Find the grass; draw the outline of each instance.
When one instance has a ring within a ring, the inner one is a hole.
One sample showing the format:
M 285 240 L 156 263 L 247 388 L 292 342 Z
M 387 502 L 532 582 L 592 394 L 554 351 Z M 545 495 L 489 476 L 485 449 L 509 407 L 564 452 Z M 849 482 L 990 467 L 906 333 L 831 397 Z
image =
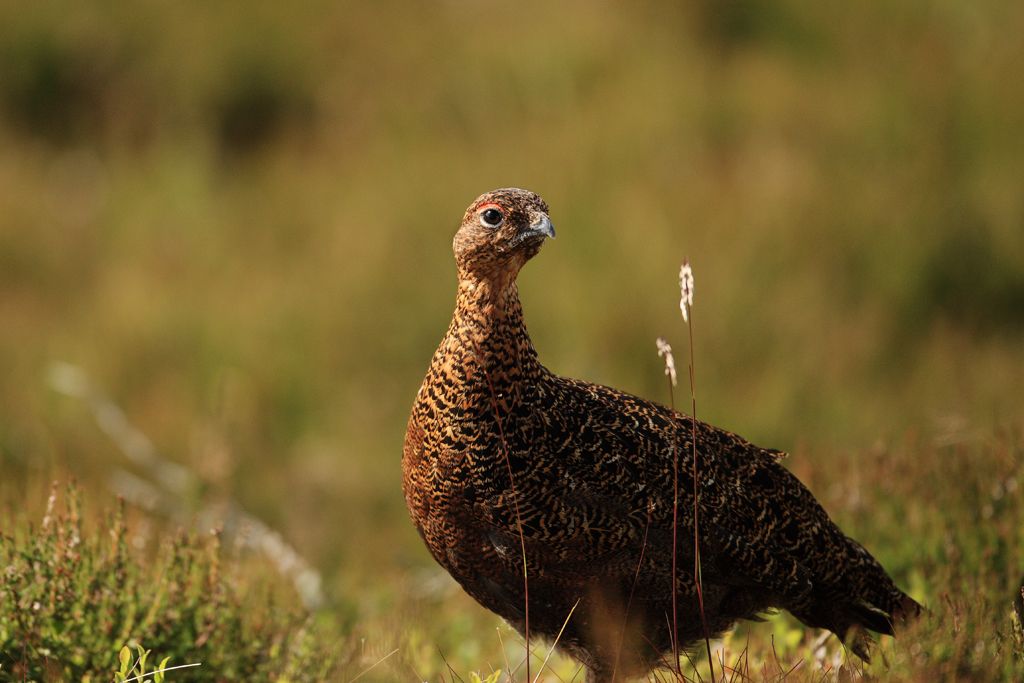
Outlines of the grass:
M 516 669 L 523 645 L 440 575 L 407 520 L 397 474 L 405 419 L 431 353 L 447 323 L 455 288 L 449 240 L 466 203 L 485 189 L 516 183 L 539 191 L 549 203 L 560 235 L 523 273 L 521 287 L 528 323 L 543 361 L 555 371 L 665 399 L 650 338 L 676 324 L 671 278 L 683 251 L 702 267 L 700 349 L 702 418 L 793 454 L 788 463 L 848 532 L 862 541 L 933 612 L 897 641 L 884 640 L 867 674 L 909 680 L 1016 680 L 1022 667 L 1010 609 L 1024 573 L 1020 476 L 1024 373 L 1024 202 L 1024 102 L 1017 87 L 1024 9 L 1011 2 L 806 5 L 799 3 L 565 3 L 413 5 L 389 0 L 355 7 L 313 1 L 298 8 L 217 3 L 195 6 L 0 2 L 0 495 L 4 537 L 31 548 L 54 479 L 79 481 L 84 539 L 105 523 L 115 469 L 146 477 L 96 426 L 87 405 L 52 391 L 45 378 L 54 360 L 80 366 L 169 461 L 191 473 L 194 483 L 171 510 L 127 508 L 141 537 L 174 538 L 178 526 L 204 534 L 218 523 L 199 514 L 231 501 L 272 529 L 322 575 L 325 605 L 317 615 L 337 624 L 342 645 L 335 679 L 377 681 L 450 678 Z M 727 643 L 730 667 L 742 653 L 750 678 L 800 665 L 788 680 L 837 678 L 833 643 L 818 657 L 810 634 L 781 619 L 740 628 Z M 241 554 L 239 571 L 291 591 L 261 554 Z M 140 638 L 154 661 L 196 662 L 196 653 Z M 240 593 L 232 620 L 265 611 L 260 598 Z M 555 656 L 544 677 L 570 679 L 576 668 Z M 167 558 L 155 549 L 135 558 L 142 576 Z M 101 665 L 114 672 L 121 643 L 109 642 Z
M 680 310 L 687 327 L 689 359 L 688 372 L 691 401 L 691 426 L 693 501 L 694 576 L 697 583 L 697 594 L 707 656 L 707 662 L 712 683 L 715 683 L 714 660 L 711 650 L 709 635 L 704 608 L 699 517 L 698 513 L 700 494 L 698 483 L 699 466 L 696 429 L 697 425 L 696 394 L 693 327 L 692 314 L 694 280 L 689 262 L 684 259 L 680 271 Z M 677 533 L 675 511 L 673 521 L 673 565 L 676 558 L 675 537 Z M 673 393 L 670 388 L 671 406 L 675 410 Z M 676 579 L 674 565 L 672 583 L 674 587 Z M 677 662 L 679 658 L 678 648 L 674 654 Z M 678 476 L 678 465 L 674 469 L 676 479 Z M 677 634 L 677 626 L 674 621 L 673 628 Z M 673 612 L 676 607 L 674 594 Z M 678 502 L 678 490 L 674 496 Z

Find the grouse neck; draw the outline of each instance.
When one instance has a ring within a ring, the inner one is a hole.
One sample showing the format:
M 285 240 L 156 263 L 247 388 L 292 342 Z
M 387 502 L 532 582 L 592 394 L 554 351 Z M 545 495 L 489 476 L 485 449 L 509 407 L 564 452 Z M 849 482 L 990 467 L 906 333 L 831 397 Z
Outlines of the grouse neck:
M 459 286 L 455 312 L 449 336 L 471 358 L 495 375 L 495 380 L 515 369 L 514 375 L 522 376 L 542 369 L 524 323 L 523 314 L 515 281 L 499 286 L 486 281 L 461 280 Z

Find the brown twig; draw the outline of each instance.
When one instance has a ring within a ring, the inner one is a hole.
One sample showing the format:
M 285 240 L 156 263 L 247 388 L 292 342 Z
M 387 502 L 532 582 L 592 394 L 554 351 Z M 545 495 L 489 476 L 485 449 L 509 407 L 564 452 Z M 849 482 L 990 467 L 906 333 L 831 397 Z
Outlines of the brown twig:
M 526 643 L 526 679 L 530 681 L 530 655 L 529 600 L 529 587 L 525 541 L 519 505 L 519 499 L 511 466 L 507 441 L 499 412 L 496 394 L 493 383 L 486 368 L 482 368 L 489 388 L 489 393 L 492 409 L 502 445 L 502 450 L 510 481 L 510 485 L 514 506 L 517 528 L 519 536 L 523 569 L 524 597 L 524 636 Z
M 711 680 L 715 683 L 714 665 L 710 645 L 710 636 L 705 613 L 702 584 L 702 573 L 700 549 L 700 541 L 698 517 L 699 511 L 699 493 L 698 470 L 696 424 L 696 410 L 694 366 L 694 352 L 692 320 L 687 320 L 687 326 L 689 337 L 689 374 L 691 398 L 691 435 L 693 482 L 693 518 L 694 540 L 694 568 L 696 583 L 699 609 L 708 657 Z
M 646 548 L 651 519 L 651 511 L 649 507 L 646 526 L 640 554 L 628 598 L 624 617 L 624 621 L 614 662 L 611 677 L 612 683 L 614 683 L 616 676 L 622 650 L 627 632 L 631 607 Z
M 688 260 L 684 260 L 680 270 L 680 309 L 687 326 L 689 341 L 689 376 L 691 400 L 691 435 L 693 486 L 694 571 L 699 610 L 708 658 L 709 669 L 712 683 L 715 683 L 714 663 L 710 645 L 710 635 L 706 618 L 703 595 L 699 524 L 699 485 L 697 452 L 695 378 L 694 349 L 692 315 L 693 292 L 694 286 L 693 275 Z

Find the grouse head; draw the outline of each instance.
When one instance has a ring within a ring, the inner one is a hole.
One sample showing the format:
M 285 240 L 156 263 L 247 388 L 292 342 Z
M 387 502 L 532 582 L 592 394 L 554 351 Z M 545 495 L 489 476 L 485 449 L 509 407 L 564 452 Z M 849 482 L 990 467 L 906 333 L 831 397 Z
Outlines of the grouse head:
M 537 254 L 544 239 L 556 235 L 548 214 L 548 206 L 541 197 L 531 191 L 515 188 L 502 188 L 483 194 L 470 205 L 454 238 L 453 246 L 460 279 L 496 284 L 512 282 L 525 262 Z

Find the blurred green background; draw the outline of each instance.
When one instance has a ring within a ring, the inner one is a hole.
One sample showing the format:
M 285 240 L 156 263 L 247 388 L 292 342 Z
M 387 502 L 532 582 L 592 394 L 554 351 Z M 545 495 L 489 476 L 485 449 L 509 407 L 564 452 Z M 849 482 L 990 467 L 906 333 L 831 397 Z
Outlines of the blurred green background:
M 405 597 L 435 571 L 407 519 L 400 490 L 400 455 L 407 412 L 453 306 L 455 286 L 450 240 L 467 203 L 487 189 L 512 185 L 534 189 L 548 200 L 559 235 L 521 275 L 521 293 L 534 342 L 548 368 L 668 402 L 655 336 L 667 336 L 684 355 L 686 336 L 678 312 L 677 268 L 688 256 L 696 274 L 694 326 L 699 417 L 827 468 L 828 457 L 920 432 L 938 438 L 951 431 L 985 433 L 1019 422 L 1024 408 L 1024 47 L 1024 4 L 1010 1 L 960 2 L 470 2 L 19 2 L 0 1 L 0 463 L 3 506 L 43 505 L 46 479 L 73 473 L 96 498 L 107 496 L 106 476 L 124 461 L 79 403 L 53 392 L 44 379 L 51 361 L 79 365 L 171 459 L 198 473 L 208 498 L 233 498 L 276 528 L 323 573 L 332 604 L 373 642 L 410 623 L 423 623 L 427 640 L 441 637 L 437 613 Z M 445 617 L 445 633 L 468 632 L 481 616 L 466 602 Z

